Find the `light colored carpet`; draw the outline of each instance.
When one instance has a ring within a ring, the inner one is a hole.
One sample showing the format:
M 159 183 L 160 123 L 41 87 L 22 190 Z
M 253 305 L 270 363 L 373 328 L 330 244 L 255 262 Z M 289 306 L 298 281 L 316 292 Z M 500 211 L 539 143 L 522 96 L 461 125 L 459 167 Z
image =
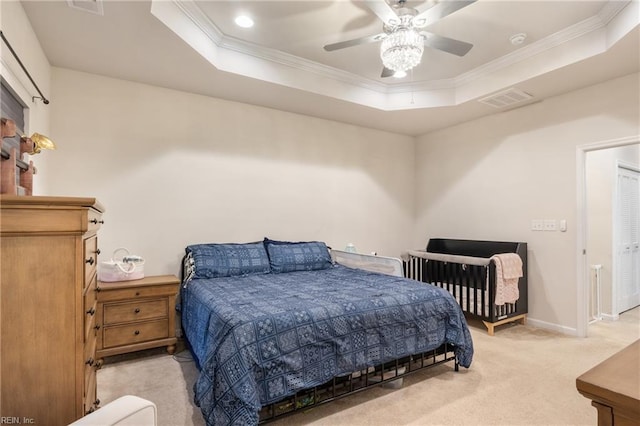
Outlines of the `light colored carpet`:
M 495 337 L 488 336 L 482 324 L 470 323 L 475 350 L 473 363 L 469 369 L 462 368 L 456 373 L 450 365 L 443 365 L 405 378 L 403 388 L 396 390 L 377 387 L 277 421 L 274 425 L 534 425 L 596 425 L 596 412 L 589 400 L 578 393 L 575 386 L 575 379 L 589 369 L 640 338 L 640 307 L 623 314 L 616 322 L 600 322 L 589 325 L 589 338 L 577 338 L 523 325 L 507 325 L 497 328 Z M 159 349 L 108 358 L 105 365 L 98 373 L 98 395 L 103 404 L 126 394 L 133 394 L 152 401 L 158 406 L 159 426 L 205 425 L 199 410 L 193 403 L 193 387 L 198 372 L 188 351 L 182 351 L 172 356 Z

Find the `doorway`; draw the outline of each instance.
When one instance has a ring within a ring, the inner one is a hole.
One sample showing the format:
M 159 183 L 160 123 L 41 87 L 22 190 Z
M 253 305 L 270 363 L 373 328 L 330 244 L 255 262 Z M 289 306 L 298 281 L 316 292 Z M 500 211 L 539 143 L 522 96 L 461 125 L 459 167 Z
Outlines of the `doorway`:
M 577 322 L 576 335 L 586 338 L 588 325 L 594 318 L 610 320 L 616 320 L 620 311 L 616 311 L 619 293 L 614 290 L 615 275 L 619 270 L 614 264 L 617 231 L 614 227 L 614 216 L 617 212 L 617 170 L 620 163 L 631 165 L 635 168 L 640 168 L 640 135 L 582 146 L 577 148 L 578 205 L 577 230 L 577 310 Z M 596 268 L 600 277 L 600 292 L 594 291 L 594 272 Z M 602 306 L 601 315 L 594 315 L 594 306 Z

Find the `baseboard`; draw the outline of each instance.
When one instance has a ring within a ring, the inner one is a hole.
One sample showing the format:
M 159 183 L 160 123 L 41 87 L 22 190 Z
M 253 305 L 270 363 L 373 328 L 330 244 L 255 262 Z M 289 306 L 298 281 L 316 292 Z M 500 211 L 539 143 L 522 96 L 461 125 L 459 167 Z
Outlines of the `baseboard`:
M 571 336 L 578 336 L 577 329 L 547 322 L 531 318 L 532 317 L 527 317 L 526 324 L 534 327 L 548 330 Z
M 602 320 L 607 321 L 617 321 L 619 318 L 619 314 L 611 315 L 613 314 L 601 314 Z

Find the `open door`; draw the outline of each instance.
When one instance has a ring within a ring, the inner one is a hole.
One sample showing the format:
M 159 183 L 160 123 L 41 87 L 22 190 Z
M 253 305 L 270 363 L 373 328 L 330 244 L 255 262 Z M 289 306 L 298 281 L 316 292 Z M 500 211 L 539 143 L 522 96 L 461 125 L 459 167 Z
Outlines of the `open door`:
M 616 229 L 616 235 L 614 266 L 616 284 L 614 286 L 616 293 L 616 313 L 618 314 L 640 305 L 640 171 L 620 165 L 617 172 Z

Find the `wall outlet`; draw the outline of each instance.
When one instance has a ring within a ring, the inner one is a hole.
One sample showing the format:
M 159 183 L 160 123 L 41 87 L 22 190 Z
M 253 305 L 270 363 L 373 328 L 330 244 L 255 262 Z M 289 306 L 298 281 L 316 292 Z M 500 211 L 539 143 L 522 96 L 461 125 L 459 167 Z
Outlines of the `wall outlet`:
M 555 231 L 557 230 L 557 226 L 555 218 L 551 220 L 544 220 L 543 224 L 544 230 L 545 231 Z
M 544 229 L 544 221 L 542 220 L 532 220 L 531 223 L 531 230 L 534 231 L 543 231 Z

